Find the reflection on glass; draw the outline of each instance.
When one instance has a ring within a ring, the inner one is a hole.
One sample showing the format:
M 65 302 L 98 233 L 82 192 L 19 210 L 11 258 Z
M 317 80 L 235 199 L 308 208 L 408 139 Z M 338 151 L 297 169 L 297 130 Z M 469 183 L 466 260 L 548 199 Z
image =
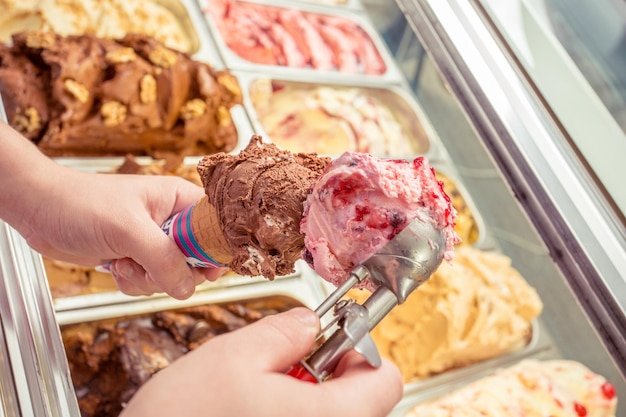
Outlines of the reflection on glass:
M 554 0 L 545 1 L 546 11 L 554 33 L 602 101 L 622 128 L 626 133 L 626 1 Z
M 526 50 L 531 46 L 526 41 L 534 35 L 528 32 L 530 20 L 555 37 L 620 127 L 626 134 L 626 1 L 620 0 L 480 0 L 516 49 L 516 53 L 520 56 L 527 66 L 535 64 L 529 59 L 535 51 Z

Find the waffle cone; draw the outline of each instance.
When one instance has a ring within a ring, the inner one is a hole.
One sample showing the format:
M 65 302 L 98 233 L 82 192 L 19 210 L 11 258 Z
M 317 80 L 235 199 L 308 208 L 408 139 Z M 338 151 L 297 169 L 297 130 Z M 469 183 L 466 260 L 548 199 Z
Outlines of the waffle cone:
M 208 202 L 208 198 L 205 196 L 197 202 L 191 214 L 191 227 L 193 235 L 204 251 L 214 260 L 222 264 L 227 265 L 231 262 L 232 258 L 228 245 L 224 237 L 219 219 L 215 207 Z

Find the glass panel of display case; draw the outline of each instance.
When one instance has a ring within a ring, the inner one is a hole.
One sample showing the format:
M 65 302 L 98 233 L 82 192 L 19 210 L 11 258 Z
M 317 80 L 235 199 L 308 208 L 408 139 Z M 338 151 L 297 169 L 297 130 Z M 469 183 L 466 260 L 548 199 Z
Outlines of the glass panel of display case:
M 626 190 L 620 182 L 625 172 L 621 160 L 626 153 L 626 3 L 618 0 L 517 0 L 511 1 L 481 0 L 476 2 L 512 50 L 515 56 L 563 126 L 577 150 L 581 153 L 622 213 L 626 213 Z

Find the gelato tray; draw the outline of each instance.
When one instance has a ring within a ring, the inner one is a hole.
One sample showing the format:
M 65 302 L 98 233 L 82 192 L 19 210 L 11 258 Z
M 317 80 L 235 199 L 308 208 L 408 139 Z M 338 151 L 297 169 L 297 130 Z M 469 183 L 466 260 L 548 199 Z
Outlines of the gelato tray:
M 144 34 L 155 38 L 170 47 L 186 53 L 194 53 L 199 50 L 200 40 L 185 6 L 179 0 L 154 0 L 150 1 L 132 0 L 119 0 L 81 1 L 76 0 L 54 1 L 0 2 L 0 42 L 10 42 L 12 34 L 23 31 L 50 31 L 63 35 L 80 35 L 89 33 L 102 38 L 118 38 L 130 33 Z
M 238 71 L 237 76 L 242 87 L 243 101 L 250 117 L 250 121 L 255 131 L 280 147 L 296 152 L 316 152 L 320 154 L 338 155 L 346 151 L 366 152 L 379 157 L 397 157 L 404 158 L 422 155 L 429 157 L 436 154 L 436 148 L 440 146 L 437 136 L 417 102 L 400 88 L 390 87 L 358 86 L 352 83 L 333 82 L 319 83 L 298 82 L 292 77 L 273 78 L 258 78 Z
M 499 369 L 491 374 L 437 398 L 411 407 L 404 417 L 448 417 L 465 415 L 470 416 L 496 416 L 503 417 L 512 416 L 579 416 L 616 417 L 618 399 L 614 385 L 603 376 L 596 373 L 577 361 L 558 359 L 547 360 L 525 359 L 512 366 Z
M 216 69 L 185 54 L 165 46 L 154 38 L 133 34 L 113 40 L 86 35 L 64 37 L 53 33 L 23 32 L 14 36 L 12 45 L 0 45 L 0 89 L 9 123 L 47 155 L 53 157 L 78 156 L 151 155 L 167 153 L 178 155 L 199 155 L 236 149 L 238 130 L 230 110 L 240 105 L 241 93 L 238 82 L 230 72 Z
M 61 324 L 60 328 L 72 380 L 82 417 L 118 416 L 123 406 L 152 375 L 178 358 L 214 337 L 237 329 L 256 321 L 265 316 L 288 310 L 297 306 L 308 306 L 309 302 L 293 295 L 296 290 L 275 289 L 276 291 L 255 291 L 254 295 L 231 292 L 229 296 L 218 298 L 197 293 L 187 305 L 168 305 L 163 303 L 155 308 L 151 303 L 141 302 L 120 307 L 117 316 L 98 319 L 84 317 L 81 322 L 70 324 Z
M 308 79 L 342 78 L 354 82 L 384 82 L 399 83 L 403 78 L 396 64 L 378 33 L 364 15 L 356 12 L 301 3 L 297 5 L 279 6 L 252 1 L 230 0 L 198 0 L 210 29 L 227 68 L 281 75 L 296 72 Z

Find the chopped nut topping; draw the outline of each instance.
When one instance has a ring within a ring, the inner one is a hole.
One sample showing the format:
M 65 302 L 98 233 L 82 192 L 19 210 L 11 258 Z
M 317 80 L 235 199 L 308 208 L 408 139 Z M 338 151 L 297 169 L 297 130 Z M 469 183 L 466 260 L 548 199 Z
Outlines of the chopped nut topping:
M 220 73 L 217 77 L 218 83 L 225 87 L 230 93 L 237 97 L 241 97 L 242 93 L 239 84 L 237 80 L 232 74 L 228 73 Z
M 31 48 L 47 48 L 53 46 L 55 42 L 55 37 L 53 33 L 49 32 L 36 31 L 27 33 L 26 38 L 26 45 Z
M 161 67 L 166 68 L 173 66 L 176 62 L 177 58 L 176 53 L 164 47 L 159 45 L 153 50 L 149 52 L 148 58 L 153 64 Z
M 17 109 L 13 121 L 13 125 L 18 131 L 30 133 L 37 130 L 41 127 L 41 120 L 39 114 L 36 109 L 32 107 L 28 107 L 22 114 L 21 109 Z
M 107 126 L 116 126 L 122 123 L 125 119 L 127 114 L 127 110 L 125 106 L 121 103 L 117 101 L 110 101 L 103 104 L 100 110 L 101 115 L 103 119 L 103 123 Z
M 65 90 L 75 98 L 82 103 L 86 103 L 89 96 L 89 92 L 85 86 L 78 82 L 74 80 L 70 79 L 66 79 L 64 82 L 64 86 Z
M 146 74 L 141 78 L 140 85 L 140 101 L 145 104 L 152 103 L 156 102 L 157 92 L 157 83 L 155 78 L 150 74 Z
M 188 101 L 182 106 L 180 113 L 180 117 L 184 120 L 191 120 L 199 117 L 204 114 L 207 108 L 207 104 L 201 99 L 196 98 Z
M 113 64 L 117 64 L 131 62 L 135 60 L 137 55 L 133 49 L 129 47 L 125 47 L 110 51 L 106 54 L 105 58 L 109 63 Z
M 231 114 L 230 113 L 228 109 L 224 106 L 219 106 L 217 109 L 217 116 L 218 122 L 220 127 L 226 127 L 232 124 Z

